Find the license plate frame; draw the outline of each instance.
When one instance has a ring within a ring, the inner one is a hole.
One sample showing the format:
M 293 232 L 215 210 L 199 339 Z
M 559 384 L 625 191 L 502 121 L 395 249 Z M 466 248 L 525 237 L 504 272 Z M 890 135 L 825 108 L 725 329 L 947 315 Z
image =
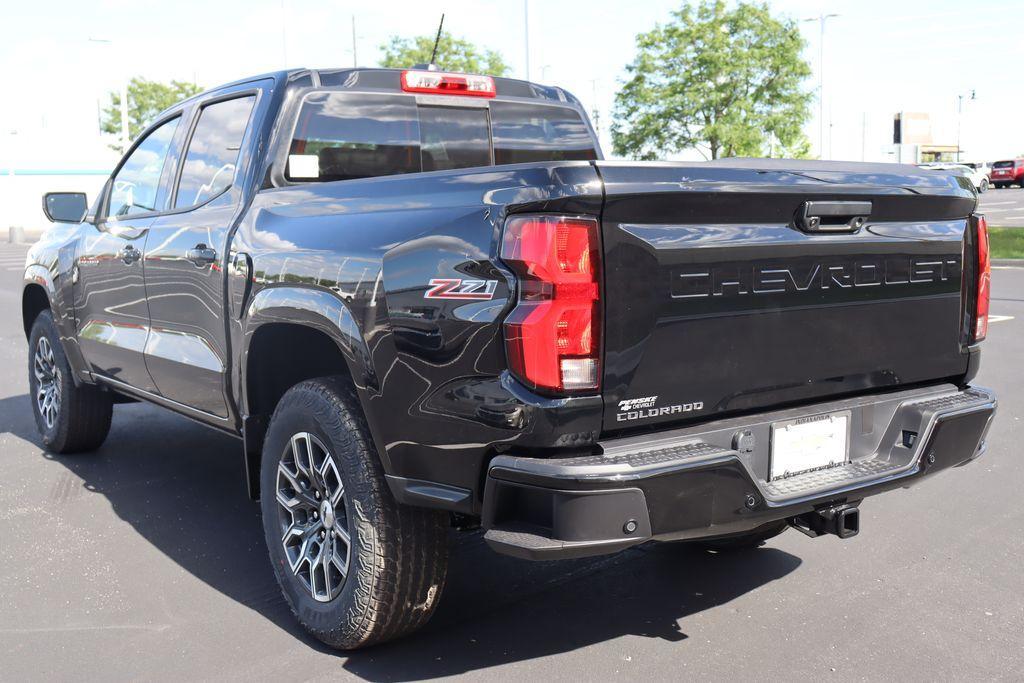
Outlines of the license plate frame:
M 771 428 L 769 463 L 769 482 L 811 472 L 839 467 L 850 461 L 851 410 L 844 410 L 772 423 Z

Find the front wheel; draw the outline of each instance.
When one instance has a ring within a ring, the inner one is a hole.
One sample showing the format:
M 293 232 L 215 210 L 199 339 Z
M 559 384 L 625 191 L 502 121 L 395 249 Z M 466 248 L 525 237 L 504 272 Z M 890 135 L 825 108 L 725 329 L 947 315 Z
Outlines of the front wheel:
M 383 642 L 412 632 L 427 622 L 437 605 L 446 578 L 448 515 L 398 504 L 391 494 L 354 394 L 341 379 L 327 378 L 303 382 L 289 390 L 279 402 L 271 421 L 264 446 L 261 467 L 261 507 L 266 540 L 275 575 L 296 618 L 307 631 L 331 647 L 348 650 Z
M 112 400 L 110 395 L 97 387 L 83 384 L 78 386 L 74 383 L 70 366 L 60 341 L 59 333 L 50 311 L 45 309 L 35 318 L 29 338 L 29 376 L 30 396 L 35 420 L 45 448 L 53 453 L 64 454 L 94 450 L 102 444 L 110 429 L 112 414 Z
M 979 193 L 985 193 L 989 188 L 989 182 L 987 179 L 983 179 L 980 184 L 979 189 Z

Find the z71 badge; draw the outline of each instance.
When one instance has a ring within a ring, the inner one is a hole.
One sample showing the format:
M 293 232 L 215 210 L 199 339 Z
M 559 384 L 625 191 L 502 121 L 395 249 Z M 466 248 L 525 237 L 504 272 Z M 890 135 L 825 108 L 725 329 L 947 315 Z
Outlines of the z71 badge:
M 491 300 L 495 293 L 498 282 L 494 280 L 433 279 L 428 282 L 430 287 L 424 294 L 424 298 L 433 299 L 478 300 Z

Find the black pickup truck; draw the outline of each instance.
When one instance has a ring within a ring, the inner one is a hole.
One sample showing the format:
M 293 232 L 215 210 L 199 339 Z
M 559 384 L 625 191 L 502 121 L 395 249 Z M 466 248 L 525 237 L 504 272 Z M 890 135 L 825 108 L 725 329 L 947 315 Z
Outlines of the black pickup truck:
M 449 530 L 482 527 L 493 549 L 524 559 L 557 559 L 613 552 L 648 541 L 696 541 L 721 547 L 755 545 L 791 526 L 811 535 L 856 535 L 862 499 L 978 458 L 997 403 L 991 391 L 971 386 L 987 324 L 990 273 L 986 227 L 968 179 L 898 165 L 779 160 L 728 160 L 709 163 L 605 162 L 581 104 L 565 90 L 517 80 L 425 70 L 294 70 L 239 81 L 189 99 L 164 112 L 130 149 L 90 208 L 80 193 L 50 193 L 42 201 L 54 225 L 27 258 L 23 299 L 32 405 L 45 447 L 58 454 L 95 450 L 106 439 L 114 403 L 149 401 L 243 440 L 245 484 L 261 506 L 270 558 L 284 594 L 303 626 L 332 647 L 356 648 L 408 633 L 429 619 L 444 588 Z

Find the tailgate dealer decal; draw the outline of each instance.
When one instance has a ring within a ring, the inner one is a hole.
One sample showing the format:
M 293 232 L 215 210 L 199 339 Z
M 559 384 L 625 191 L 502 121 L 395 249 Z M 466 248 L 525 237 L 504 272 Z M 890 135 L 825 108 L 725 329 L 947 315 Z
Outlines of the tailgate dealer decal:
M 616 416 L 616 420 L 620 422 L 630 421 L 703 410 L 704 404 L 700 401 L 689 403 L 677 404 L 669 406 L 656 407 L 658 396 L 621 400 L 618 404 L 619 411 Z

